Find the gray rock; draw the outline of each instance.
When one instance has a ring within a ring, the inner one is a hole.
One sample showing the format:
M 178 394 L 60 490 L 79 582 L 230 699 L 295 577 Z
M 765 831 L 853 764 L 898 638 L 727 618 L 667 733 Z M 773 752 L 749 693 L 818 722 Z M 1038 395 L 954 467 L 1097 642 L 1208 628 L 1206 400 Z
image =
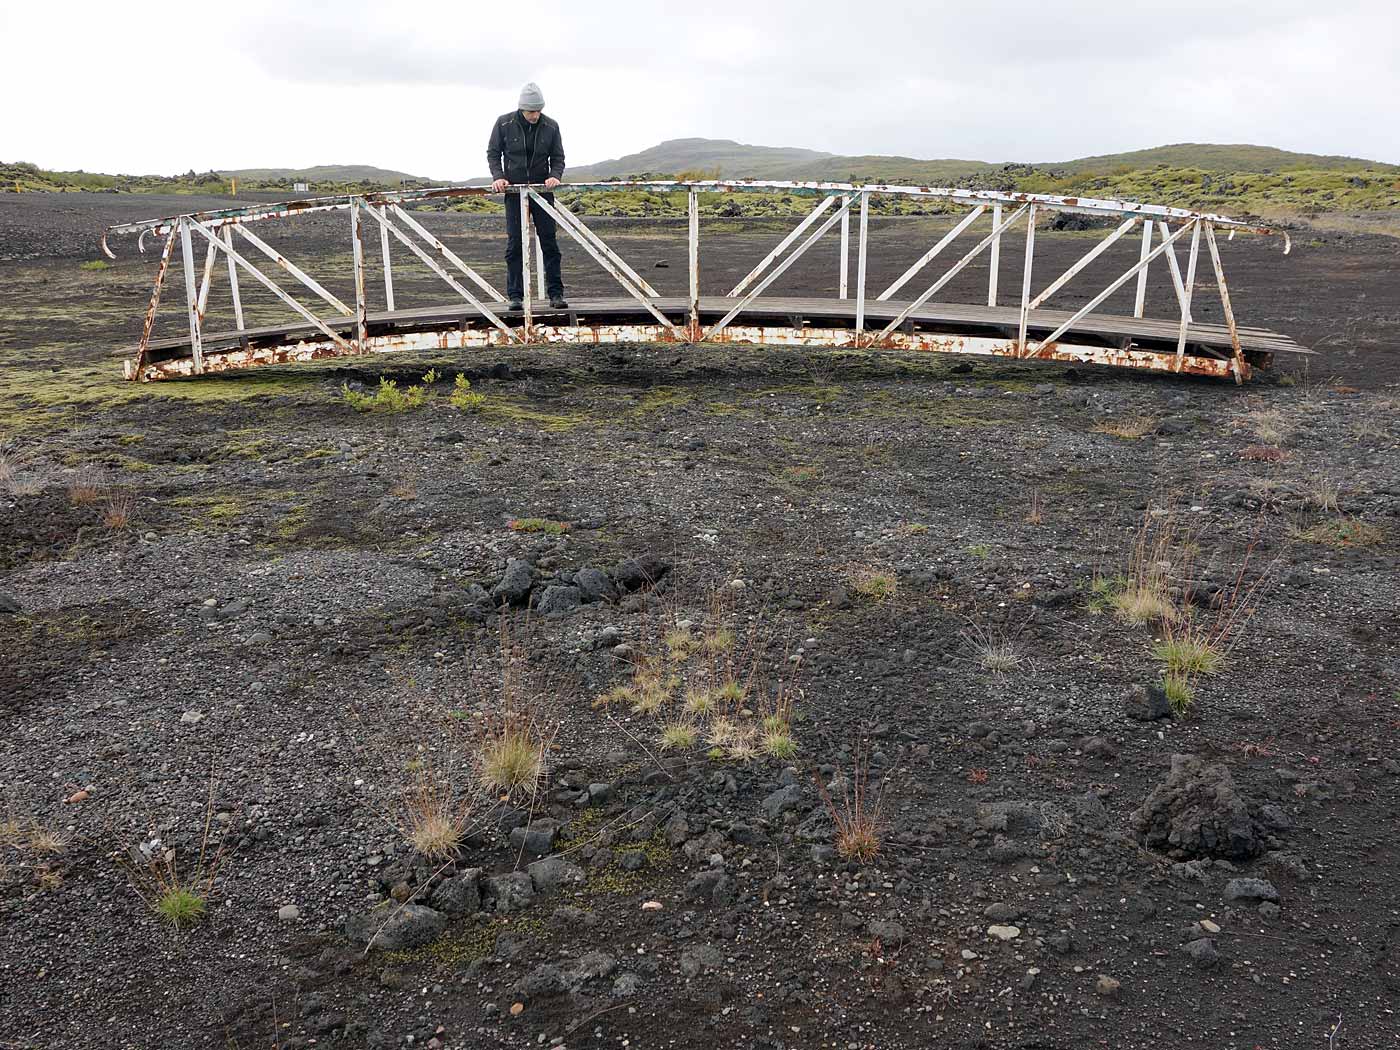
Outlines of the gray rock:
M 613 787 L 610 783 L 597 782 L 588 784 L 587 791 L 587 800 L 590 805 L 604 806 L 610 803 L 613 797 Z
M 300 912 L 298 907 L 292 904 L 288 904 L 279 908 L 278 915 L 279 921 L 286 922 L 293 922 L 300 918 Z
M 4 592 L 0 592 L 0 615 L 18 615 L 22 610 L 19 600 L 13 596 Z
M 1259 852 L 1260 845 L 1244 799 L 1238 793 L 1228 770 L 1221 764 L 1208 765 L 1193 755 L 1173 755 L 1167 780 L 1150 793 L 1142 807 L 1130 814 L 1134 829 L 1149 847 L 1167 847 L 1187 856 L 1208 856 L 1247 860 Z
M 431 899 L 432 906 L 451 916 L 460 916 L 473 914 L 481 909 L 480 869 L 472 869 L 443 880 L 434 890 Z
M 1259 915 L 1266 920 L 1271 921 L 1277 918 L 1281 912 L 1279 905 L 1273 902 L 1265 901 L 1260 904 L 1257 910 Z
M 614 600 L 618 594 L 612 580 L 607 573 L 593 566 L 585 566 L 576 573 L 575 582 L 585 603 Z
M 1141 721 L 1154 721 L 1172 717 L 1172 709 L 1165 692 L 1159 685 L 1152 684 L 1145 686 L 1140 685 L 1133 688 L 1125 699 L 1124 709 L 1128 717 Z
M 345 931 L 350 940 L 376 950 L 397 951 L 419 947 L 436 939 L 446 927 L 447 916 L 431 907 L 409 904 L 396 907 L 383 907 L 367 913 L 346 918 Z
M 711 902 L 722 906 L 728 903 L 732 895 L 732 880 L 722 868 L 712 868 L 698 873 L 686 883 L 686 896 L 693 900 Z
M 509 839 L 512 850 L 539 857 L 544 856 L 552 851 L 558 832 L 558 825 L 553 820 L 542 820 L 526 826 L 513 828 L 510 832 Z
M 527 869 L 536 893 L 543 894 L 553 893 L 565 887 L 581 885 L 586 879 L 580 867 L 556 855 L 528 864 Z
M 465 590 L 465 596 L 467 603 L 474 606 L 485 607 L 493 605 L 491 593 L 478 583 L 472 582 Z
M 613 986 L 613 995 L 618 998 L 631 998 L 640 992 L 643 982 L 641 977 L 634 973 L 624 973 L 615 980 Z
M 623 851 L 618 858 L 618 864 L 621 869 L 628 872 L 637 871 L 646 866 L 646 856 L 644 851 L 639 849 Z
M 485 898 L 493 905 L 495 912 L 504 913 L 520 910 L 529 904 L 534 895 L 534 884 L 530 875 L 525 872 L 512 872 L 487 879 L 485 885 Z
M 522 559 L 509 559 L 503 579 L 491 590 L 491 596 L 497 604 L 524 605 L 534 583 L 535 571 L 530 563 Z
M 193 725 L 198 723 L 204 719 L 205 715 L 201 712 L 191 710 L 187 710 L 181 716 L 180 721 L 182 724 Z
M 663 578 L 672 566 L 658 555 L 648 554 L 639 557 L 628 559 L 620 563 L 612 570 L 611 575 L 619 591 L 625 593 L 652 586 Z
M 545 588 L 542 594 L 535 600 L 534 607 L 536 614 L 547 616 L 562 616 L 579 607 L 582 601 L 579 588 L 572 586 L 552 585 Z
M 907 933 L 905 929 L 900 923 L 889 920 L 873 920 L 867 924 L 866 931 L 872 937 L 878 937 L 884 947 L 897 947 L 903 944 L 907 938 Z
M 706 970 L 718 969 L 723 963 L 723 956 L 719 949 L 713 945 L 707 944 L 688 949 L 682 953 L 679 962 L 680 968 L 683 975 L 688 978 L 694 978 Z
M 987 934 L 1002 941 L 1009 941 L 1018 938 L 1021 934 L 1020 928 L 1013 925 L 992 925 L 987 928 Z
M 572 969 L 572 973 L 579 986 L 591 979 L 605 979 L 611 976 L 617 969 L 617 961 L 614 956 L 602 951 L 595 950 L 582 957 Z
M 1121 988 L 1121 982 L 1111 976 L 1102 974 L 1098 976 L 1095 987 L 1097 994 L 1104 997 L 1117 997 Z
M 795 783 L 778 789 L 766 797 L 761 804 L 767 818 L 771 821 L 776 821 L 785 811 L 797 808 L 801 802 L 803 793 L 801 787 Z
M 564 973 L 558 966 L 550 964 L 541 964 L 533 969 L 516 984 L 516 993 L 525 998 L 535 999 L 566 994 L 569 990 L 569 982 Z
M 999 922 L 1015 919 L 1019 916 L 1021 910 L 1005 902 L 994 902 L 984 909 L 983 916 L 988 919 Z
M 1082 739 L 1080 746 L 1081 750 L 1087 755 L 1105 760 L 1115 759 L 1118 755 L 1118 748 L 1115 742 L 1105 736 L 1089 736 Z
M 1199 968 L 1213 968 L 1219 961 L 1219 955 L 1214 939 L 1206 937 L 1193 940 L 1183 946 L 1183 950 Z
M 604 628 L 594 636 L 590 643 L 590 648 L 594 650 L 613 649 L 621 643 L 621 635 L 616 627 L 609 626 Z
M 1237 878 L 1227 882 L 1224 889 L 1225 899 L 1230 901 L 1243 900 L 1258 900 L 1276 902 L 1281 898 L 1274 885 L 1266 880 L 1255 878 Z

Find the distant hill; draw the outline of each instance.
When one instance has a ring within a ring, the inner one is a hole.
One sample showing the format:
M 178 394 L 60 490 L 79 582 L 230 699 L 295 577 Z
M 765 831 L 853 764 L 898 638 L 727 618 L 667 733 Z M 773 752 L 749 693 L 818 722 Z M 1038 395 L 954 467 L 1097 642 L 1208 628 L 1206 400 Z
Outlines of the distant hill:
M 954 183 L 1005 169 L 1008 164 L 956 159 L 919 159 L 890 155 L 844 156 L 803 149 L 746 145 L 730 140 L 691 138 L 666 141 L 637 154 L 568 169 L 570 181 L 592 181 L 645 173 L 718 172 L 721 177 L 781 179 L 797 181 L 868 181 Z M 1348 171 L 1353 170 L 1400 171 L 1400 166 L 1347 157 L 1296 153 L 1268 147 L 1249 145 L 1175 144 L 1137 151 L 1034 164 L 1017 163 L 1011 167 L 1074 175 L 1093 173 L 1114 174 L 1164 165 L 1210 172 Z
M 235 177 L 243 181 L 272 182 L 295 182 L 347 184 L 351 183 L 368 184 L 397 185 L 406 182 L 415 184 L 446 185 L 446 182 L 368 165 L 320 165 L 301 169 L 275 168 L 255 168 L 223 170 L 218 174 L 228 177 Z
M 1140 169 L 1164 164 L 1175 167 L 1188 167 L 1206 171 L 1267 173 L 1296 170 L 1322 170 L 1345 171 L 1366 169 L 1400 171 L 1400 166 L 1351 157 L 1290 152 L 1270 147 L 1245 144 L 1212 144 L 1182 143 L 1123 153 L 1087 157 L 1068 161 L 1037 164 L 1040 168 L 1064 170 L 1072 173 L 1108 171 L 1125 168 Z
M 568 177 L 574 181 L 594 181 L 640 173 L 676 173 L 684 171 L 711 171 L 717 168 L 723 176 L 737 178 L 788 178 L 795 168 L 832 158 L 832 154 L 800 148 L 757 146 L 720 139 L 686 138 L 665 141 L 642 152 L 594 164 L 569 168 Z

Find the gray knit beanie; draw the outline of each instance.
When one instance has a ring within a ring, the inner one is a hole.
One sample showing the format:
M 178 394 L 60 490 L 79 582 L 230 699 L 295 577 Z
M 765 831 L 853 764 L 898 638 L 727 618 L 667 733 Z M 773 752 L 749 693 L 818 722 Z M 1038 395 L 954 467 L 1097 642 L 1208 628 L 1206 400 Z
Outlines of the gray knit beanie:
M 539 110 L 543 109 L 545 102 L 543 94 L 538 85 L 533 82 L 525 83 L 521 90 L 517 106 L 521 110 Z

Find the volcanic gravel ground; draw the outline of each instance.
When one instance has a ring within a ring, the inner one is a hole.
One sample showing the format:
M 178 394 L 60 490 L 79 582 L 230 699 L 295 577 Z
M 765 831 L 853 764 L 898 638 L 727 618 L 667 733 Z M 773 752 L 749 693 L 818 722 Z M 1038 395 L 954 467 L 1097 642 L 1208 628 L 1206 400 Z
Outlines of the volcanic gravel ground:
M 9 819 L 0 856 L 0 1042 L 26 1047 L 266 1046 L 869 1047 L 1322 1047 L 1393 1045 L 1400 974 L 1400 867 L 1392 837 L 1400 799 L 1396 544 L 1400 496 L 1387 241 L 1329 239 L 1283 260 L 1275 246 L 1240 238 L 1225 252 L 1242 316 L 1314 343 L 1329 323 L 1351 328 L 1306 374 L 1245 385 L 956 358 L 616 346 L 333 363 L 139 387 L 119 383 L 108 350 L 133 339 L 150 260 L 90 274 L 59 258 L 5 265 L 0 378 L 0 787 Z M 555 733 L 540 794 L 481 802 L 460 852 L 445 863 L 419 860 L 389 818 L 416 769 L 448 758 L 497 707 L 502 640 L 519 648 L 534 711 Z M 1178 535 L 1169 562 L 1173 598 L 1210 623 L 1244 580 L 1228 653 L 1183 719 L 1154 710 L 1159 626 L 1120 623 L 1094 586 L 1126 571 L 1142 522 Z M 737 667 L 749 690 L 729 714 L 743 733 L 794 696 L 792 759 L 659 747 L 658 730 L 716 665 Z M 697 641 L 727 625 L 733 643 L 669 657 L 678 684 L 658 715 L 594 703 L 686 620 Z M 204 921 L 177 933 L 137 893 L 141 846 L 190 873 L 213 870 Z M 881 852 L 864 863 L 836 855 L 822 792 L 839 802 L 861 767 L 885 820 Z M 354 412 L 341 391 L 415 382 L 437 369 L 423 406 L 394 414 Z M 773 240 L 732 230 L 717 233 L 707 278 L 736 280 Z M 676 240 L 619 228 L 623 250 L 683 280 Z M 892 276 L 928 243 L 926 226 L 880 225 Z M 486 400 L 465 412 L 447 400 L 459 372 Z M 831 279 L 829 257 L 807 272 L 815 294 Z M 521 529 L 527 518 L 567 525 L 558 535 Z

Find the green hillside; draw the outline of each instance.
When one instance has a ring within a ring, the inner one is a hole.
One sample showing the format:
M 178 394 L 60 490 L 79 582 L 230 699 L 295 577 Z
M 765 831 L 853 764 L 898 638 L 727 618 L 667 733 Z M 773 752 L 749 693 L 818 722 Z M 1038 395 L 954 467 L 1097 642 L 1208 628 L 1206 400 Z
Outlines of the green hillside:
M 354 184 L 397 186 L 401 184 L 422 185 L 447 185 L 443 181 L 430 179 L 402 172 L 365 165 L 320 165 L 303 169 L 258 168 L 223 170 L 220 175 L 236 177 L 240 182 L 255 181 L 260 183 L 304 181 L 309 183 Z
M 795 178 L 790 173 L 799 167 L 823 161 L 834 155 L 806 149 L 747 145 L 730 140 L 694 138 L 665 141 L 642 152 L 594 164 L 568 168 L 569 178 L 574 181 L 597 181 L 641 173 L 720 172 L 726 177 L 743 178 Z
M 1175 167 L 1188 167 L 1210 172 L 1248 172 L 1263 173 L 1299 170 L 1328 171 L 1387 170 L 1400 172 L 1400 165 L 1389 165 L 1353 157 L 1297 153 L 1264 146 L 1241 144 L 1205 144 L 1185 143 L 1115 154 L 1087 157 L 1068 161 L 1037 164 L 1038 168 L 1059 169 L 1071 172 L 1112 171 L 1123 168 L 1142 169 L 1164 164 Z

